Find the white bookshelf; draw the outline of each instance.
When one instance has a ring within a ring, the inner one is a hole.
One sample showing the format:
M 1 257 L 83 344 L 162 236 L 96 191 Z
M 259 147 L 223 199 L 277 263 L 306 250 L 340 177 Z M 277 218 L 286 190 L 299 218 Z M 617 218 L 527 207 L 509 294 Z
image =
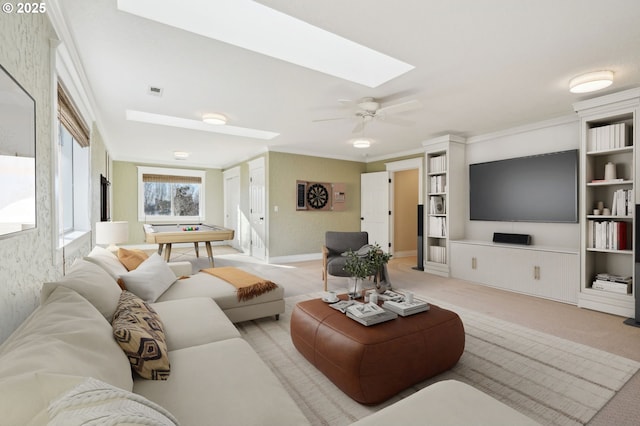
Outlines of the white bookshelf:
M 447 277 L 450 275 L 450 251 L 449 240 L 462 237 L 464 230 L 464 179 L 465 139 L 454 135 L 448 135 L 441 137 L 424 141 L 426 177 L 425 217 L 424 254 L 425 252 L 424 271 Z
M 638 154 L 636 148 L 638 116 L 640 109 L 640 90 L 635 89 L 580 102 L 573 105 L 580 118 L 581 135 L 580 190 L 581 244 L 581 267 L 578 306 L 623 316 L 635 317 L 634 294 L 637 288 L 634 270 L 634 253 L 633 230 L 635 226 L 634 204 L 638 202 L 637 171 Z M 621 293 L 594 288 L 595 276 L 604 273 L 633 279 L 629 293 Z M 612 164 L 615 171 L 615 179 L 605 171 Z

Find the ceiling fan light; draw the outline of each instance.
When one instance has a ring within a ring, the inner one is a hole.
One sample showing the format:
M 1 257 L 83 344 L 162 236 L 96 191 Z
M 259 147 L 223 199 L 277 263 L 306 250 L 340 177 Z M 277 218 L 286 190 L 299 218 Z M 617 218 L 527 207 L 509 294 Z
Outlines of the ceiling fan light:
M 601 71 L 591 72 L 573 78 L 569 84 L 570 92 L 575 93 L 587 93 L 603 89 L 611 85 L 613 81 L 613 71 L 603 70 Z
M 361 149 L 369 148 L 371 143 L 368 139 L 357 139 L 352 142 L 353 146 L 353 147 Z
M 211 113 L 207 114 L 204 114 L 202 118 L 203 122 L 213 125 L 224 125 L 227 123 L 227 119 L 224 115 L 216 113 Z

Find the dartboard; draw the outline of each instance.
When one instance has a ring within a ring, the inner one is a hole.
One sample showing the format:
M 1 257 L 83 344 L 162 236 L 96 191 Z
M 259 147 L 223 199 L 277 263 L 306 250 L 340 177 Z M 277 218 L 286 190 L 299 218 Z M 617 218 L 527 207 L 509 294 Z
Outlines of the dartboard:
M 324 185 L 318 184 L 313 184 L 308 187 L 307 194 L 307 201 L 309 205 L 313 208 L 318 209 L 325 207 L 329 199 L 329 195 L 327 190 Z

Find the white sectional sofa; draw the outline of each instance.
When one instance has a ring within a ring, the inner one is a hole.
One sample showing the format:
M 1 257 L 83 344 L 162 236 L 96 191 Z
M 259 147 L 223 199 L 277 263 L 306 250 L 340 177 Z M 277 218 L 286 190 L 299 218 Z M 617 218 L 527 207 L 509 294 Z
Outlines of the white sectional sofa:
M 112 275 L 93 261 L 78 260 L 61 282 L 43 284 L 42 304 L 0 347 L 0 425 L 79 425 L 99 417 L 106 424 L 199 425 L 307 425 L 308 421 L 277 378 L 238 332 L 221 307 L 210 297 L 189 297 L 147 303 L 162 322 L 163 341 L 171 368 L 165 380 L 150 380 L 133 373 L 129 359 L 114 337 L 111 318 L 121 310 L 123 292 Z M 457 382 L 444 382 L 429 387 L 358 422 L 363 425 L 406 424 L 462 424 L 535 424 L 527 418 L 503 404 L 464 384 Z

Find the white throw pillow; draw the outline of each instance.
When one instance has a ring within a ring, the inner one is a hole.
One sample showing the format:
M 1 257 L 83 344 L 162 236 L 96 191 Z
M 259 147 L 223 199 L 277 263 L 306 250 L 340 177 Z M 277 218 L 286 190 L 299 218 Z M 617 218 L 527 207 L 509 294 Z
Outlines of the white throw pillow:
M 127 290 L 133 293 L 148 303 L 152 303 L 176 281 L 177 277 L 171 269 L 166 263 L 157 253 L 154 253 L 135 269 L 119 276 L 123 280 Z
M 113 277 L 103 269 L 95 264 L 81 259 L 75 261 L 70 270 L 60 281 L 44 283 L 41 292 L 41 303 L 44 303 L 56 287 L 63 286 L 74 290 L 89 301 L 92 305 L 98 309 L 110 324 L 114 313 L 117 307 L 122 290 Z
M 127 268 L 123 265 L 115 254 L 104 248 L 96 246 L 84 259 L 101 267 L 107 272 L 116 280 L 120 277 L 120 275 L 128 272 Z

